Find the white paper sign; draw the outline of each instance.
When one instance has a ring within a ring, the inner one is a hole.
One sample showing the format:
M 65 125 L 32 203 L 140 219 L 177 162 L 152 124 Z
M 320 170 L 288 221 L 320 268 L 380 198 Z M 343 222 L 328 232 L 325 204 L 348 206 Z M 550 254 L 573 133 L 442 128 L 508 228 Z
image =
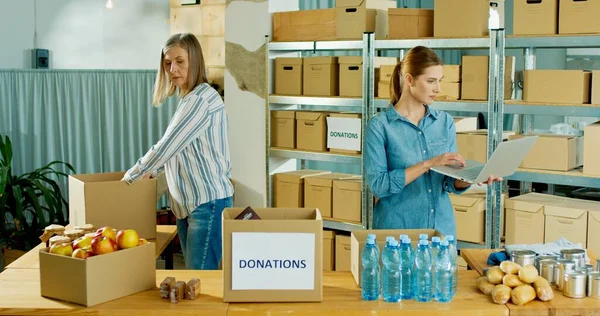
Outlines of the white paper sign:
M 361 151 L 361 119 L 355 118 L 349 118 L 327 117 L 327 148 Z
M 315 254 L 315 233 L 268 233 L 234 232 L 232 236 L 232 290 L 314 290 Z

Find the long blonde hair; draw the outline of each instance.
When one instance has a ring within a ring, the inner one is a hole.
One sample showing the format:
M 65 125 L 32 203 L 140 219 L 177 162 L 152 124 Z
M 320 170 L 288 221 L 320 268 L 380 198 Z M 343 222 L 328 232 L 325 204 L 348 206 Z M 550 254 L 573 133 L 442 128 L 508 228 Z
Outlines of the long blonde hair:
M 408 74 L 415 78 L 423 74 L 428 67 L 442 65 L 442 62 L 438 55 L 431 49 L 423 46 L 418 46 L 411 48 L 401 61 L 395 66 L 390 84 L 390 104 L 395 105 L 399 100 L 402 92 L 403 84 L 403 75 Z
M 153 95 L 153 105 L 156 107 L 160 106 L 166 97 L 171 96 L 175 93 L 177 87 L 172 83 L 168 75 L 168 71 L 165 67 L 164 63 L 165 53 L 173 47 L 178 46 L 187 51 L 189 61 L 189 65 L 187 77 L 188 83 L 184 90 L 180 89 L 178 94 L 181 98 L 186 95 L 200 84 L 208 82 L 206 75 L 206 69 L 201 46 L 197 39 L 193 34 L 187 33 L 180 33 L 172 36 L 167 40 L 164 46 L 161 50 L 161 54 L 160 63 L 156 78 Z

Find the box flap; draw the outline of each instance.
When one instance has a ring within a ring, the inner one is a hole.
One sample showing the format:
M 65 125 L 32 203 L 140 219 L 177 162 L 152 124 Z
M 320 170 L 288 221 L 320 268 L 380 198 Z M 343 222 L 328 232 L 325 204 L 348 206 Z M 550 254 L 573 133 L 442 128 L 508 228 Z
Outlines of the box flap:
M 282 65 L 280 66 L 287 65 L 302 65 L 303 63 L 303 58 L 301 57 L 278 57 L 280 58 L 276 58 L 276 66 Z
M 528 136 L 539 136 L 539 138 L 549 138 L 558 140 L 562 139 L 567 140 L 578 138 L 580 136 L 568 135 L 560 135 L 552 134 L 534 133 L 530 133 L 528 134 L 518 134 L 512 135 L 508 138 L 511 139 L 517 139 L 522 138 Z
M 360 119 L 362 115 L 357 113 L 332 113 L 328 116 L 332 117 L 345 118 L 356 118 Z
M 333 183 L 333 187 L 336 189 L 344 190 L 357 191 L 362 191 L 362 182 L 360 178 L 360 177 L 357 179 L 350 179 L 334 180 Z
M 338 63 L 341 64 L 363 65 L 363 57 L 361 56 L 339 56 L 338 59 Z
M 69 175 L 73 178 L 85 183 L 102 182 L 114 182 L 119 181 L 124 177 L 125 172 L 114 172 L 110 173 L 99 173 L 87 174 L 83 174 Z
M 320 56 L 318 57 L 308 57 L 304 58 L 304 65 L 329 64 L 334 64 L 338 63 L 338 57 L 328 56 Z
M 315 121 L 319 120 L 324 113 L 320 112 L 296 112 L 296 119 L 298 120 Z
M 335 232 L 333 231 L 323 230 L 323 239 L 331 239 L 335 238 Z
M 398 58 L 394 57 L 375 57 L 374 60 L 374 66 L 375 68 L 379 68 L 383 65 L 388 65 L 388 66 L 392 65 L 395 66 L 398 62 Z
M 485 210 L 485 194 L 478 193 L 478 194 L 466 194 L 461 195 L 451 194 L 449 195 L 450 199 L 452 205 L 456 211 L 465 211 L 463 212 L 472 211 L 477 211 L 477 212 Z
M 261 220 L 322 220 L 320 213 L 318 209 L 312 208 L 313 209 L 307 208 L 252 208 L 261 218 Z M 234 220 L 245 208 L 228 208 L 223 211 L 222 216 L 223 220 L 232 220 L 241 222 L 243 220 Z M 244 222 L 250 222 L 249 220 Z
M 314 176 L 328 174 L 332 172 L 328 171 L 311 170 L 306 169 L 300 170 L 293 171 L 274 174 L 276 181 L 292 183 L 301 183 L 304 178 Z
M 434 15 L 434 10 L 428 9 L 421 9 L 401 8 L 390 8 L 387 13 L 391 16 L 418 16 L 433 17 Z
M 357 7 L 365 6 L 366 8 L 366 3 L 364 3 L 368 0 L 336 0 L 336 8 L 345 7 L 352 7 L 359 8 Z
M 600 222 L 600 212 L 596 211 L 590 211 L 588 212 L 589 216 L 589 220 L 594 220 L 598 222 Z
M 332 173 L 328 174 L 325 174 L 313 176 L 305 178 L 305 185 L 316 186 L 329 187 L 333 187 L 333 180 L 346 179 L 353 179 L 357 177 L 356 175 L 337 173 Z
M 351 238 L 350 236 L 340 235 L 336 235 L 336 242 L 339 242 L 341 245 L 346 246 L 350 246 L 351 244 Z
M 544 212 L 545 216 L 553 216 L 566 218 L 577 219 L 583 216 L 587 213 L 587 210 L 583 209 L 574 208 L 569 205 L 568 201 L 565 201 L 563 206 L 559 205 L 545 205 Z
M 533 193 L 529 193 L 524 195 L 514 197 L 506 200 L 505 203 L 506 210 L 510 209 L 519 211 L 523 211 L 532 213 L 536 213 L 544 209 L 544 202 L 548 202 L 548 199 L 552 199 L 552 196 L 547 195 L 543 194 Z
M 278 118 L 282 119 L 285 118 L 290 119 L 294 119 L 295 117 L 295 111 L 271 111 L 271 114 L 273 118 Z

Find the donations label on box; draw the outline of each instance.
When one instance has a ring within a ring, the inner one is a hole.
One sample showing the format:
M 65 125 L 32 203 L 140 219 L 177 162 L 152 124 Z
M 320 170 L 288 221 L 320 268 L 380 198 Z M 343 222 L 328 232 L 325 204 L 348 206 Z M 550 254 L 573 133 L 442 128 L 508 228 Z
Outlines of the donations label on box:
M 355 118 L 347 118 L 327 117 L 327 148 L 361 151 L 361 119 Z

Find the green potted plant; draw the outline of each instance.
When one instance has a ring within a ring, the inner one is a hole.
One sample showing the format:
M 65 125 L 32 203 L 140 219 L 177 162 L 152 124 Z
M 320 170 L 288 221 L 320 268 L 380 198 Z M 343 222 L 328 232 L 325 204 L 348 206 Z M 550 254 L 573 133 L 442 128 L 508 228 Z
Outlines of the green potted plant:
M 57 168 L 62 166 L 74 173 L 74 169 L 70 164 L 59 161 L 54 161 L 34 171 L 20 175 L 15 175 L 12 166 L 13 155 L 11 142 L 8 136 L 3 137 L 0 135 L 0 248 L 6 256 L 9 252 L 13 258 L 16 252 L 21 254 L 33 248 L 39 244 L 44 228 L 50 224 L 66 225 L 68 218 L 68 202 L 63 196 L 58 182 L 61 177 L 68 177 L 68 175 Z

